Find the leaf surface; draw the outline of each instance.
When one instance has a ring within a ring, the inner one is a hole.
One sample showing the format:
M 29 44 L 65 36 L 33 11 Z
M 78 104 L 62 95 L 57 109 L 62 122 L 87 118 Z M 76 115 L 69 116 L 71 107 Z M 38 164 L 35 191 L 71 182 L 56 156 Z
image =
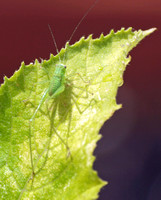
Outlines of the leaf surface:
M 62 49 L 59 54 L 55 56 L 51 55 L 50 60 L 42 60 L 40 64 L 36 59 L 35 64 L 26 65 L 23 63 L 18 71 L 10 78 L 5 77 L 5 82 L 1 85 L 0 92 L 0 199 L 9 200 L 25 200 L 29 199 L 50 200 L 90 200 L 98 198 L 98 192 L 107 183 L 99 178 L 96 171 L 93 170 L 93 163 L 95 158 L 93 152 L 100 137 L 99 131 L 104 122 L 112 116 L 115 111 L 119 109 L 122 105 L 117 105 L 116 98 L 118 87 L 123 84 L 123 73 L 130 60 L 127 56 L 130 50 L 134 47 L 146 36 L 153 32 L 156 29 L 150 29 L 146 31 L 139 30 L 134 32 L 130 28 L 126 30 L 122 29 L 115 34 L 112 30 L 108 36 L 101 35 L 99 39 L 92 39 L 91 35 L 86 39 L 83 37 L 73 45 L 67 44 L 65 49 Z M 33 123 L 29 122 L 43 95 L 45 89 L 49 87 L 49 83 L 53 78 L 55 65 L 61 63 L 67 66 L 65 78 L 65 91 L 54 99 L 47 98 L 35 116 Z M 33 160 L 34 175 L 31 163 L 31 155 Z

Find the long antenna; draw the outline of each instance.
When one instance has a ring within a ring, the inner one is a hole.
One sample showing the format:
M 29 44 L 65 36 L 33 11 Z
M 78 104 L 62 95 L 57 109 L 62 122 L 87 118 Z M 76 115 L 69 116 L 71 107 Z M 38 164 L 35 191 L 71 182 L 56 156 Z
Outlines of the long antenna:
M 49 24 L 48 23 L 48 27 L 51 34 L 54 45 L 56 49 L 57 54 L 59 54 L 59 52 L 55 38 L 53 33 Z M 59 61 L 61 62 L 60 55 L 59 57 Z
M 79 22 L 75 28 L 68 41 L 69 44 L 74 35 L 79 26 L 82 22 L 84 19 L 93 8 L 94 6 L 95 8 L 95 6 L 99 0 L 96 0 L 94 4 L 93 3 L 89 9 L 88 9 Z
M 76 31 L 84 19 L 93 8 L 94 6 L 95 8 L 95 6 L 99 0 L 95 0 L 94 5 L 93 3 L 83 16 L 80 20 L 79 22 L 72 33 L 68 41 L 69 44 L 74 35 Z M 55 38 L 53 33 L 49 24 L 48 23 L 48 27 L 51 34 L 54 45 L 56 49 L 57 54 L 59 54 L 59 52 Z M 61 62 L 60 55 L 59 57 L 59 61 Z M 64 53 L 63 61 L 64 61 L 65 55 Z
M 76 31 L 84 19 L 92 9 L 97 3 L 99 0 L 95 0 L 94 5 L 93 3 L 83 16 L 80 20 L 79 22 L 72 33 L 68 41 L 67 41 L 69 44 L 74 35 Z M 64 62 L 66 54 L 66 51 L 63 57 L 63 62 Z

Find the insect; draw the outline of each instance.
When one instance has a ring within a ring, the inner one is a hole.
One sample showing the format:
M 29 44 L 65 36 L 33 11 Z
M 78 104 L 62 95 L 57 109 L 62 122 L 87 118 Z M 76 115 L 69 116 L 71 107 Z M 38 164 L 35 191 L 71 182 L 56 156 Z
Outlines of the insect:
M 66 72 L 67 66 L 63 64 L 59 56 L 59 59 L 60 63 L 55 66 L 54 65 L 55 69 L 53 74 L 52 77 L 49 82 L 49 86 L 47 88 L 44 92 L 37 107 L 36 108 L 32 116 L 29 121 L 29 142 L 30 152 L 30 156 L 32 171 L 32 175 L 30 179 L 34 179 L 34 176 L 41 170 L 35 170 L 36 166 L 36 164 L 35 164 L 32 151 L 33 151 L 32 146 L 32 125 L 34 120 L 35 120 L 37 113 L 41 110 L 41 106 L 43 105 L 46 100 L 50 100 L 55 99 L 61 95 L 66 89 L 66 86 L 69 85 L 69 84 L 66 78 Z M 77 25 L 72 33 L 70 39 L 69 37 L 68 44 L 71 40 L 75 32 L 81 23 L 90 11 L 96 4 L 99 1 L 97 0 L 94 3 L 87 11 L 83 16 Z M 67 150 L 67 157 L 70 156 L 71 156 L 70 150 L 67 142 L 65 142 L 63 138 L 58 133 L 55 127 L 53 125 L 53 130 L 58 137 L 65 146 Z M 56 41 L 49 25 L 48 24 L 51 34 L 57 53 L 59 53 L 57 46 Z M 77 108 L 79 112 L 81 112 L 74 98 L 72 98 L 73 102 L 75 103 Z M 85 82 L 85 81 L 79 73 L 74 74 L 78 76 L 79 76 L 82 81 Z M 57 112 L 56 111 L 57 104 L 55 102 L 55 107 L 53 113 Z M 78 87 L 80 90 L 84 90 L 82 89 Z M 86 93 L 90 93 L 88 92 L 86 91 Z M 45 165 L 45 161 L 43 165 Z M 43 168 L 43 167 L 44 166 L 40 167 Z

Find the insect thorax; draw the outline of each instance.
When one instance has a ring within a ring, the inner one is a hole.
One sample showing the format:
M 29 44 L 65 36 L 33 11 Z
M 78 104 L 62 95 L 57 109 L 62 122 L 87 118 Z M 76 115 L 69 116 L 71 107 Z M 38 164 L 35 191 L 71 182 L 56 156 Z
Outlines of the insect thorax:
M 62 64 L 57 64 L 55 68 L 54 74 L 52 78 L 51 77 L 51 81 L 49 87 L 49 96 L 52 96 L 59 88 L 64 86 L 65 78 L 66 66 Z

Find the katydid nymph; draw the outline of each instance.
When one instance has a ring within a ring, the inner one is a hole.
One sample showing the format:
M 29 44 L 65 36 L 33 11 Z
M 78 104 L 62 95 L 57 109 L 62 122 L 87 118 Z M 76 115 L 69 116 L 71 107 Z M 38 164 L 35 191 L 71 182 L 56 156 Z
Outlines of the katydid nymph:
M 37 168 L 37 164 L 36 164 L 40 158 L 35 162 L 32 146 L 32 135 L 34 135 L 33 131 L 32 130 L 33 121 L 34 121 L 38 112 L 40 112 L 42 106 L 46 100 L 56 99 L 58 97 L 66 90 L 66 86 L 70 86 L 70 84 L 66 76 L 66 71 L 68 67 L 64 63 L 63 65 L 64 57 L 62 61 L 59 55 L 59 61 L 60 63 L 53 66 L 55 69 L 53 74 L 50 80 L 49 81 L 49 85 L 44 92 L 41 98 L 37 107 L 36 107 L 34 112 L 32 116 L 29 121 L 29 138 L 30 158 L 31 162 L 32 174 L 30 180 L 34 179 L 35 175 L 43 168 L 43 166 L 38 169 L 35 168 Z M 72 158 L 72 154 L 68 145 L 68 142 L 64 141 L 64 140 L 61 136 L 57 131 L 57 128 L 53 126 L 52 130 L 57 136 L 65 147 L 66 147 L 67 151 L 67 157 L 68 157 Z M 73 37 L 74 34 L 80 24 L 90 11 L 96 4 L 99 0 L 96 0 L 94 3 L 87 11 L 83 16 L 75 28 L 68 42 L 69 43 Z M 58 54 L 59 54 L 59 52 L 57 46 L 56 41 L 49 25 L 48 24 L 54 44 L 55 47 Z M 71 98 L 73 102 L 76 106 L 79 112 L 81 113 L 79 107 L 74 99 L 75 98 Z M 75 75 L 78 75 L 81 80 L 86 83 L 86 82 L 81 75 L 80 75 L 78 71 Z M 87 93 L 91 93 L 86 90 L 85 92 Z M 45 160 L 43 165 L 45 165 Z M 73 84 L 72 87 L 75 87 Z M 80 90 L 83 90 L 81 87 Z M 55 110 L 54 112 L 56 112 L 56 107 Z M 77 87 L 78 89 L 80 88 L 78 87 Z M 64 56 L 65 58 L 65 53 Z M 50 145 L 49 143 L 48 146 Z

